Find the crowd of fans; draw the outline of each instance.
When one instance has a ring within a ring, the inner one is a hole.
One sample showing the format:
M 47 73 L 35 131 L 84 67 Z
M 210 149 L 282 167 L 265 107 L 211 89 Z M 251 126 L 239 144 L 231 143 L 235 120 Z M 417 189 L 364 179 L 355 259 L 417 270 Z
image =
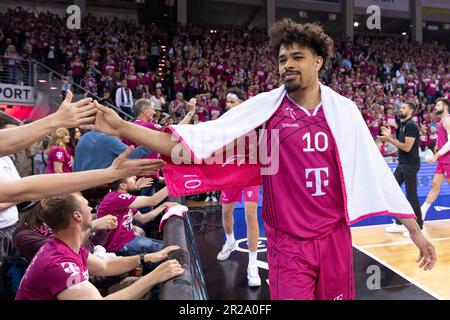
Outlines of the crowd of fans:
M 32 58 L 43 63 L 64 76 L 63 99 L 71 86 L 71 81 L 85 89 L 87 95 L 92 94 L 136 117 L 135 123 L 160 131 L 162 125 L 178 123 L 198 123 L 216 119 L 225 112 L 226 96 L 230 89 L 236 87 L 244 90 L 248 98 L 277 87 L 280 81 L 276 64 L 272 58 L 265 29 L 238 30 L 227 27 L 216 29 L 192 26 L 177 26 L 172 41 L 167 49 L 168 59 L 164 61 L 164 75 L 158 73 L 161 46 L 159 46 L 156 25 L 144 26 L 128 21 L 87 16 L 88 21 L 81 30 L 68 30 L 64 19 L 49 13 L 41 13 L 37 16 L 20 9 L 0 13 L 0 51 L 3 82 L 12 83 L 26 82 L 27 76 L 23 64 Z M 417 107 L 414 119 L 420 126 L 420 144 L 422 151 L 435 149 L 439 121 L 433 113 L 434 101 L 440 97 L 450 98 L 450 53 L 446 47 L 435 42 L 418 45 L 401 38 L 381 38 L 357 37 L 354 42 L 336 40 L 334 54 L 329 68 L 321 73 L 321 80 L 339 93 L 353 100 L 359 108 L 377 145 L 384 156 L 395 158 L 397 150 L 394 146 L 377 139 L 381 126 L 388 126 L 394 134 L 398 126 L 397 110 L 402 102 L 413 102 Z M 98 230 L 119 228 L 102 239 L 89 237 L 91 251 L 94 255 L 94 245 L 104 245 L 108 251 L 96 254 L 132 255 L 143 251 L 155 253 L 161 250 L 162 244 L 155 237 L 157 224 L 147 225 L 166 209 L 177 204 L 162 202 L 167 195 L 164 180 L 157 173 L 146 181 L 132 177 L 125 177 L 99 189 L 90 190 L 98 201 L 99 213 Z M 0 157 L 0 164 L 10 179 L 36 174 L 49 174 L 107 168 L 132 143 L 94 131 L 84 133 L 77 128 L 68 130 L 62 127 L 27 149 L 19 151 L 14 155 L 18 173 L 9 157 Z M 44 212 L 51 214 L 55 209 L 43 201 L 37 202 L 18 230 L 40 245 L 49 241 L 60 228 L 56 220 L 54 231 L 44 221 Z M 0 233 L 9 234 L 18 221 L 18 210 L 13 203 L 0 206 Z M 150 151 L 138 145 L 129 158 L 152 158 Z M 17 123 L 0 123 L 0 129 L 17 126 Z M 11 254 L 14 248 L 0 250 L 0 256 Z M 82 197 L 61 200 L 84 203 Z M 31 259 L 40 248 L 35 246 L 27 258 Z M 209 193 L 206 200 L 217 201 L 216 194 Z M 194 109 L 186 102 L 192 98 L 197 102 Z M 20 237 L 14 240 L 16 248 L 23 245 Z M 131 195 L 141 189 L 141 198 Z M 161 184 L 160 192 L 150 186 Z M 126 229 L 119 220 L 127 218 Z M 150 264 L 148 272 L 154 269 Z

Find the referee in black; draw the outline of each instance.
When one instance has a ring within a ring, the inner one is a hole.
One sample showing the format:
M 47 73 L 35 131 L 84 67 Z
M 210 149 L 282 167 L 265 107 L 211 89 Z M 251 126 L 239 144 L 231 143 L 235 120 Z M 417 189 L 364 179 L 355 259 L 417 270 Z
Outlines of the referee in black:
M 389 128 L 383 126 L 381 129 L 382 136 L 378 136 L 383 142 L 387 141 L 395 145 L 399 151 L 398 161 L 399 163 L 394 173 L 396 179 L 400 186 L 405 182 L 406 196 L 414 211 L 417 218 L 417 222 L 420 228 L 423 229 L 423 223 L 420 205 L 417 193 L 417 173 L 420 168 L 419 146 L 420 142 L 420 135 L 419 128 L 412 118 L 415 110 L 415 105 L 410 102 L 404 102 L 400 107 L 398 114 L 400 121 L 396 139 L 392 136 Z M 409 236 L 406 228 L 396 219 L 393 225 L 386 228 L 386 232 L 401 232 L 405 236 Z

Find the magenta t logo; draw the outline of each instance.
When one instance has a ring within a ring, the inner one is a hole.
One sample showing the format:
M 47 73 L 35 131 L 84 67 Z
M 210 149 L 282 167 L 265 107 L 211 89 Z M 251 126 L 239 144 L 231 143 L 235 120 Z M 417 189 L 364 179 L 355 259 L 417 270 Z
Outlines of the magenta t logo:
M 305 170 L 306 178 L 307 179 L 309 179 L 310 173 L 314 171 L 313 180 L 315 180 L 315 193 L 312 194 L 312 196 L 318 196 L 325 195 L 326 193 L 322 191 L 322 183 L 323 181 L 323 186 L 327 187 L 329 183 L 329 179 L 323 180 L 322 180 L 321 176 L 321 172 L 325 172 L 326 178 L 328 178 L 328 169 L 327 167 L 325 168 L 319 168 L 307 169 Z M 309 188 L 313 188 L 314 182 L 312 181 L 307 181 L 306 183 L 306 187 Z

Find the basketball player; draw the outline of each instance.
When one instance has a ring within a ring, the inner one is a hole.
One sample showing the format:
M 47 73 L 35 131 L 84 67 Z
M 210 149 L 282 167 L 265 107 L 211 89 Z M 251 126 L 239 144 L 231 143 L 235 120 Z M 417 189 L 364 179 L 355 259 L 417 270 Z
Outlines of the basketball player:
M 287 94 L 278 109 L 264 125 L 270 133 L 274 129 L 279 129 L 279 169 L 276 174 L 263 176 L 263 187 L 265 191 L 262 216 L 265 224 L 269 270 L 270 294 L 272 299 L 353 299 L 355 295 L 354 286 L 352 249 L 350 230 L 345 213 L 345 196 L 340 179 L 336 146 L 323 111 L 319 78 L 319 72 L 328 62 L 333 52 L 333 41 L 324 33 L 322 28 L 315 24 L 297 24 L 288 18 L 274 24 L 270 31 L 270 41 L 272 52 L 278 63 L 279 69 Z M 98 110 L 95 123 L 95 129 L 118 136 L 125 136 L 157 152 L 169 155 L 178 142 L 171 140 L 171 135 L 142 128 L 124 121 L 109 109 L 94 102 Z M 436 259 L 434 246 L 424 237 L 414 218 L 399 218 L 409 231 L 411 239 L 420 250 L 419 267 L 428 270 L 434 266 Z M 379 187 L 368 184 L 370 188 L 380 191 Z M 375 143 L 370 139 L 366 143 Z
M 429 162 L 434 163 L 438 160 L 438 164 L 432 182 L 432 186 L 428 194 L 426 199 L 421 208 L 422 216 L 424 221 L 429 209 L 438 196 L 440 191 L 441 186 L 445 179 L 450 183 L 450 138 L 450 118 L 449 116 L 450 100 L 442 98 L 436 100 L 435 113 L 441 120 L 438 127 L 438 138 L 437 142 L 438 146 L 438 151 L 435 155 Z
M 228 259 L 231 253 L 237 246 L 237 242 L 235 241 L 233 229 L 234 219 L 233 215 L 234 213 L 235 202 L 241 202 L 244 195 L 245 213 L 245 218 L 247 226 L 247 234 L 249 254 L 249 259 L 247 271 L 248 287 L 255 287 L 261 286 L 261 279 L 258 273 L 257 260 L 257 254 L 259 234 L 259 228 L 257 215 L 260 187 L 259 185 L 238 189 L 231 189 L 223 190 L 221 194 L 222 210 L 222 221 L 225 231 L 226 241 L 221 250 L 217 256 L 217 260 L 222 261 Z M 241 89 L 234 88 L 229 91 L 226 97 L 226 103 L 227 109 L 235 108 L 245 100 L 245 94 Z

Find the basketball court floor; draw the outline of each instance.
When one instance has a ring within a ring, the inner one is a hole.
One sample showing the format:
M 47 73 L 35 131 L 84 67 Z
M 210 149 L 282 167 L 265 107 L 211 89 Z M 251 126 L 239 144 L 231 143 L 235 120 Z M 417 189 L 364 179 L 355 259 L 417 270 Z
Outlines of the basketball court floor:
M 418 256 L 418 251 L 411 241 L 400 234 L 389 234 L 384 232 L 385 225 L 352 227 L 356 300 L 423 300 L 450 299 L 450 231 L 450 220 L 436 220 L 425 223 L 425 228 L 429 238 L 436 247 L 438 258 L 438 263 L 432 271 L 426 271 L 420 270 L 415 262 Z M 221 249 L 224 239 L 224 232 L 221 226 L 221 204 L 206 204 L 202 202 L 188 202 L 190 209 L 190 217 L 194 225 L 194 231 L 206 284 L 208 299 L 215 300 L 252 300 L 269 299 L 268 274 L 268 268 L 265 251 L 265 244 L 264 231 L 260 220 L 260 240 L 258 258 L 258 263 L 262 284 L 261 288 L 251 288 L 247 287 L 246 271 L 248 259 L 247 245 L 245 235 L 246 231 L 245 221 L 239 217 L 239 207 L 235 211 L 235 236 L 239 244 L 239 248 L 233 252 L 228 260 L 222 262 L 216 261 L 216 255 Z

